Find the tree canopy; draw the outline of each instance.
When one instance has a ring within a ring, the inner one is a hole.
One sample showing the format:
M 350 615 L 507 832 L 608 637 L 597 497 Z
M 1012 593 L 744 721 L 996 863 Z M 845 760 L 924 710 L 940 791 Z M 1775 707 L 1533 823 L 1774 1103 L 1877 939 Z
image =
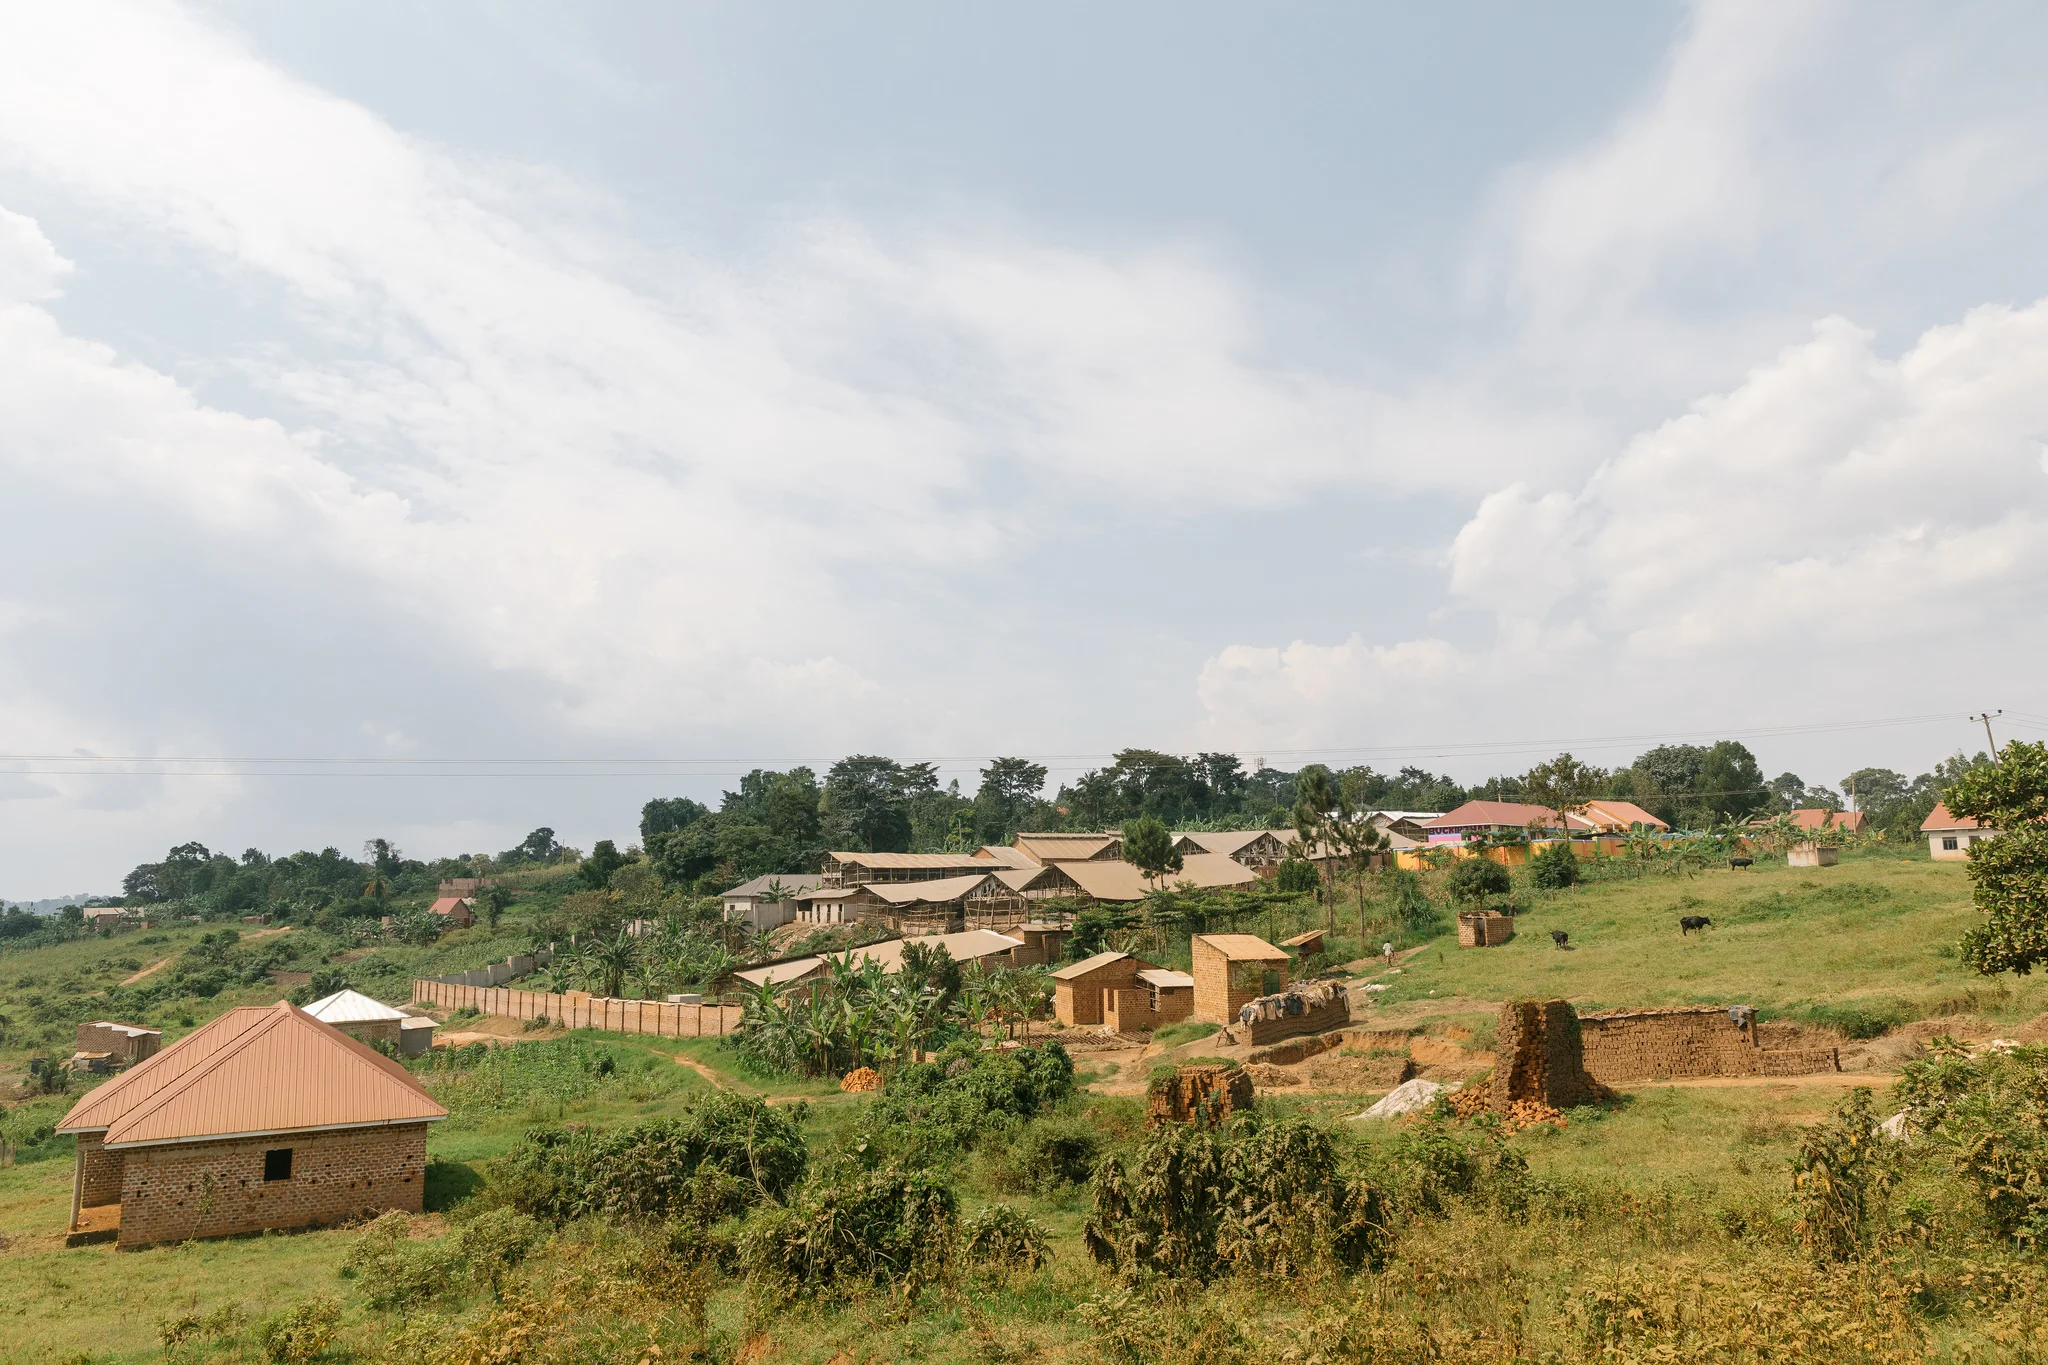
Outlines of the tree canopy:
M 1961 943 L 1962 959 L 1986 975 L 2009 971 L 2024 975 L 2048 957 L 2048 743 L 2010 742 L 1996 763 L 1964 772 L 1941 796 L 1951 814 L 1976 820 L 1981 826 L 2002 831 L 1996 838 L 1971 842 L 1969 872 L 1977 905 L 1987 922 L 1966 932 Z

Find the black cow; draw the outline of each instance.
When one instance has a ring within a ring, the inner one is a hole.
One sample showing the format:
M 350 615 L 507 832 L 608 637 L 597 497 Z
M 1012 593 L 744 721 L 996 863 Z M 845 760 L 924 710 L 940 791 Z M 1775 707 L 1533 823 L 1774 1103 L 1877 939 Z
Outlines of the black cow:
M 1711 920 L 1704 916 L 1683 916 L 1680 921 L 1682 935 L 1689 933 L 1704 930 L 1711 927 Z
M 1753 858 L 1746 856 L 1737 856 L 1729 858 L 1729 866 L 1733 869 L 1747 868 L 1753 866 Z
M 1554 929 L 1549 931 L 1554 943 L 1560 949 L 1565 948 L 1568 942 L 1569 936 L 1566 931 Z

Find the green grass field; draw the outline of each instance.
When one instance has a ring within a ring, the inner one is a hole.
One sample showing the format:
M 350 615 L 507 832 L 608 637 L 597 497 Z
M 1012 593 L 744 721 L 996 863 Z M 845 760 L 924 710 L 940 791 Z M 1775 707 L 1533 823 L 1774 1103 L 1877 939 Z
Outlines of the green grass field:
M 1600 882 L 1553 895 L 1518 895 L 1527 909 L 1516 940 L 1493 950 L 1459 950 L 1446 934 L 1409 958 L 1374 1011 L 1408 1019 L 1436 1009 L 1484 1027 L 1493 1000 L 1565 995 L 1583 1008 L 1740 1001 L 1780 1016 L 1833 1023 L 1968 1013 L 2022 1021 L 2048 1008 L 2048 996 L 2031 980 L 1990 988 L 1956 963 L 1951 944 L 1974 917 L 1960 866 L 1862 857 L 1828 869 L 1771 868 Z M 1454 1267 L 1508 1262 L 1533 1307 L 1548 1313 L 1601 1265 L 1690 1257 L 1783 1258 L 1782 1244 L 1733 1240 L 1743 1219 L 1780 1223 L 1799 1125 L 1823 1120 L 1846 1087 L 1791 1081 L 1765 1085 L 1635 1087 L 1610 1109 L 1575 1111 L 1563 1131 L 1539 1126 L 1515 1139 L 1535 1175 L 1594 1191 L 1627 1216 L 1505 1227 L 1468 1212 L 1406 1233 L 1399 1284 L 1434 1285 Z M 345 1320 L 331 1361 L 379 1361 L 399 1319 L 366 1303 L 360 1283 L 338 1273 L 354 1229 L 264 1235 L 132 1252 L 62 1246 L 73 1172 L 68 1139 L 23 1141 L 18 1162 L 0 1172 L 0 1361 L 126 1364 L 163 1360 L 160 1320 L 235 1304 L 254 1320 L 316 1294 L 340 1301 Z M 1025 1361 L 1035 1356 L 1095 1360 L 1094 1338 L 1076 1308 L 1116 1292 L 1080 1250 L 1087 1191 L 1041 1196 L 1007 1188 L 998 1151 L 967 1157 L 949 1172 L 967 1212 L 1000 1198 L 1031 1214 L 1053 1234 L 1055 1256 L 1045 1270 L 990 1279 L 977 1274 L 913 1314 L 882 1298 L 834 1309 L 795 1307 L 765 1321 L 741 1284 L 720 1285 L 705 1306 L 711 1331 L 755 1361 Z M 749 1072 L 715 1040 L 644 1040 L 591 1033 L 507 1050 L 521 1055 L 429 1077 L 453 1115 L 431 1131 L 429 1193 L 435 1206 L 463 1196 L 530 1125 L 575 1122 L 603 1127 L 676 1113 L 714 1086 L 808 1103 L 803 1129 L 815 1153 L 827 1152 L 870 1100 L 841 1094 L 830 1081 L 777 1080 Z M 68 979 L 93 989 L 131 952 L 116 939 L 0 957 L 0 986 L 16 1002 Z M 1362 1156 L 1401 1140 L 1403 1127 L 1343 1123 L 1370 1095 L 1317 1093 L 1261 1099 L 1262 1107 L 1335 1123 Z M 1136 1100 L 1084 1095 L 1074 1103 L 1106 1141 L 1128 1141 L 1140 1124 Z M 1319 1304 L 1223 1286 L 1210 1299 L 1249 1318 L 1313 1314 Z M 7 1131 L 31 1137 L 75 1100 L 76 1092 L 13 1107 Z M 212 1346 L 188 1345 L 180 1359 L 254 1362 L 262 1357 L 247 1335 Z M 640 1342 L 620 1340 L 576 1358 L 640 1360 Z M 1716 927 L 1704 936 L 1679 937 L 1679 914 L 1708 914 Z M 1480 1294 L 1471 1312 L 1523 1312 Z M 1549 929 L 1567 929 L 1576 951 L 1553 948 Z M 586 1063 L 602 1051 L 614 1061 L 602 1079 Z M 487 1301 L 453 1307 L 481 1315 Z
M 1848 1026 L 1852 1034 L 1919 1018 L 1969 1013 L 2018 1022 L 2048 1010 L 2048 984 L 2032 978 L 1989 983 L 1956 960 L 1954 942 L 1976 920 L 1963 865 L 1893 857 L 1855 857 L 1831 868 L 1714 869 L 1689 878 L 1656 874 L 1636 879 L 1605 880 L 1555 893 L 1520 893 L 1525 908 L 1512 941 L 1486 950 L 1458 949 L 1455 934 L 1441 935 L 1384 980 L 1380 1009 L 1446 997 L 1483 1001 L 1564 997 L 1584 1010 L 1690 1004 L 1748 1003 L 1772 1017 Z M 1682 936 L 1678 919 L 1689 914 L 1708 916 L 1714 928 Z M 1568 952 L 1553 946 L 1552 929 L 1570 934 Z

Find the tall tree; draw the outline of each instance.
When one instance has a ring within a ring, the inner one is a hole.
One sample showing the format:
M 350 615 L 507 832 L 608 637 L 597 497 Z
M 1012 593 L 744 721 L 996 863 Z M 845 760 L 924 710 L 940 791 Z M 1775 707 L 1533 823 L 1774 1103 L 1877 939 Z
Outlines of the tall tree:
M 1589 802 L 1599 797 L 1609 784 L 1610 776 L 1605 770 L 1584 764 L 1567 752 L 1533 768 L 1521 779 L 1528 801 L 1557 812 L 1559 827 L 1570 834 L 1569 816 L 1580 814 Z
M 1309 765 L 1297 773 L 1295 784 L 1297 799 L 1292 815 L 1294 827 L 1300 839 L 1299 850 L 1302 856 L 1314 859 L 1323 871 L 1329 928 L 1334 928 L 1334 878 L 1329 869 L 1329 858 L 1337 849 L 1331 826 L 1332 819 L 1341 807 L 1341 797 L 1329 771 L 1320 765 Z
M 1986 923 L 1963 934 L 1961 959 L 1986 975 L 2009 971 L 2025 975 L 2048 957 L 2048 743 L 2009 742 L 1994 765 L 1968 771 L 1941 794 L 1948 811 L 2000 831 L 1997 837 L 1971 843 L 1968 869 L 1977 906 L 1986 915 Z
M 929 764 L 907 769 L 890 758 L 868 755 L 851 755 L 834 764 L 826 774 L 821 805 L 827 835 L 837 847 L 870 852 L 907 852 L 911 830 L 906 806 L 915 785 L 933 785 Z
M 639 829 L 643 848 L 655 835 L 680 830 L 709 814 L 709 809 L 702 803 L 687 797 L 654 798 L 643 805 Z
M 981 770 L 979 787 L 974 798 L 975 822 L 982 839 L 990 843 L 1005 842 L 1022 828 L 1022 823 L 1034 808 L 1047 779 L 1048 771 L 1044 765 L 1013 757 L 997 757 Z
M 1709 819 L 1740 820 L 1761 809 L 1769 799 L 1762 771 L 1752 752 L 1737 740 L 1722 740 L 1710 747 L 1702 761 L 1694 786 L 1702 810 Z
M 1182 854 L 1175 848 L 1171 833 L 1163 822 L 1153 816 L 1142 816 L 1125 824 L 1122 833 L 1122 847 L 1125 860 L 1138 867 L 1156 887 L 1165 873 L 1181 871 L 1183 864 Z

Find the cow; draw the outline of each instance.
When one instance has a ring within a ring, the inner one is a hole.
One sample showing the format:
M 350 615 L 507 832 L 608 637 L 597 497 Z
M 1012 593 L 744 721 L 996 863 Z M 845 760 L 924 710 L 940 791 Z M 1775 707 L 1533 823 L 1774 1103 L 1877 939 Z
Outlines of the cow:
M 1554 929 L 1549 931 L 1554 943 L 1560 949 L 1565 948 L 1570 937 L 1566 931 Z
M 1753 858 L 1746 856 L 1735 856 L 1728 860 L 1731 869 L 1750 868 L 1753 864 Z
M 1682 935 L 1697 931 L 1702 931 L 1711 927 L 1711 920 L 1704 916 L 1682 916 L 1680 922 Z

